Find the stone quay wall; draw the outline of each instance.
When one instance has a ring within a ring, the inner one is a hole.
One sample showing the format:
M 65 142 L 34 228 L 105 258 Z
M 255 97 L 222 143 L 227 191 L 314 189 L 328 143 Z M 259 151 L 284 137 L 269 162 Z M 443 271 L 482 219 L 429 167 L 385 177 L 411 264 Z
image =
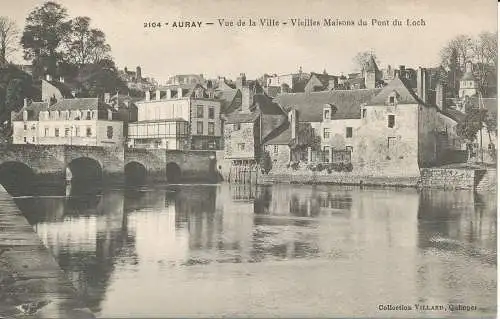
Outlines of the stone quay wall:
M 0 184 L 0 314 L 0 318 L 71 318 L 90 319 L 95 317 L 78 296 L 78 293 L 48 250 L 43 244 L 26 219 L 19 210 L 11 197 Z

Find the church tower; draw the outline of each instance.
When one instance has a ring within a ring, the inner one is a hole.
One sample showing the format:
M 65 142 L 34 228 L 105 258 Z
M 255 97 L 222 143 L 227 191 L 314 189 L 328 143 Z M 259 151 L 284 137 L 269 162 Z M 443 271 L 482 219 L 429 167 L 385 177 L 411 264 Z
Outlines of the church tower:
M 478 85 L 476 80 L 473 74 L 473 65 L 471 61 L 467 61 L 466 64 L 466 70 L 461 79 L 460 78 L 459 94 L 459 98 L 463 99 L 467 96 L 472 96 L 476 95 L 478 89 Z
M 365 88 L 370 89 L 372 89 L 376 87 L 376 83 L 380 78 L 380 72 L 376 63 L 373 56 L 371 54 L 369 61 L 368 61 L 364 71 L 365 83 Z

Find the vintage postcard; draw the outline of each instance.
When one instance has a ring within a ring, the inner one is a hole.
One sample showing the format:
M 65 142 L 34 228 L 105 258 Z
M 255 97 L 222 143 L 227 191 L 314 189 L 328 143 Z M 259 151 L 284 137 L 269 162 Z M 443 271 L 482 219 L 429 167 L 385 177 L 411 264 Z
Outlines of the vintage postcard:
M 396 318 L 497 318 L 497 165 L 498 7 L 494 0 L 381 0 L 257 0 L 251 1 L 217 0 L 0 0 L 0 318 Z

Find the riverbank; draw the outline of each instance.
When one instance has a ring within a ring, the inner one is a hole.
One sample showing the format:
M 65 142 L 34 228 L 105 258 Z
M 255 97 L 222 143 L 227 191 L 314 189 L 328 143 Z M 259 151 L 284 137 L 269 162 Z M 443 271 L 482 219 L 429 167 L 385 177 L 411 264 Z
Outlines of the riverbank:
M 365 175 L 348 172 L 333 172 L 329 173 L 325 171 L 319 172 L 303 171 L 305 170 L 274 173 L 272 171 L 268 174 L 259 174 L 257 178 L 257 183 L 266 185 L 279 183 L 300 184 L 323 184 L 369 186 L 380 186 L 403 187 L 417 188 L 473 190 L 487 192 L 496 191 L 497 187 L 497 172 L 496 168 L 452 168 L 434 167 L 432 168 L 421 168 L 419 176 L 387 176 Z
M 48 250 L 42 243 L 29 223 L 16 206 L 11 196 L 0 184 L 0 314 L 0 318 L 73 318 L 90 319 L 96 317 L 84 305 L 79 299 L 77 292 Z

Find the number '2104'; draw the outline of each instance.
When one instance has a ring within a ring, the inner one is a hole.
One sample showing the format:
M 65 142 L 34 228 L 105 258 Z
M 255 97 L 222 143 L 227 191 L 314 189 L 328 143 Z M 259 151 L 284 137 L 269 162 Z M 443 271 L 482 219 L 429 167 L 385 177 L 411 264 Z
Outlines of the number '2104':
M 158 28 L 162 27 L 162 23 L 160 22 L 144 22 L 144 28 Z

